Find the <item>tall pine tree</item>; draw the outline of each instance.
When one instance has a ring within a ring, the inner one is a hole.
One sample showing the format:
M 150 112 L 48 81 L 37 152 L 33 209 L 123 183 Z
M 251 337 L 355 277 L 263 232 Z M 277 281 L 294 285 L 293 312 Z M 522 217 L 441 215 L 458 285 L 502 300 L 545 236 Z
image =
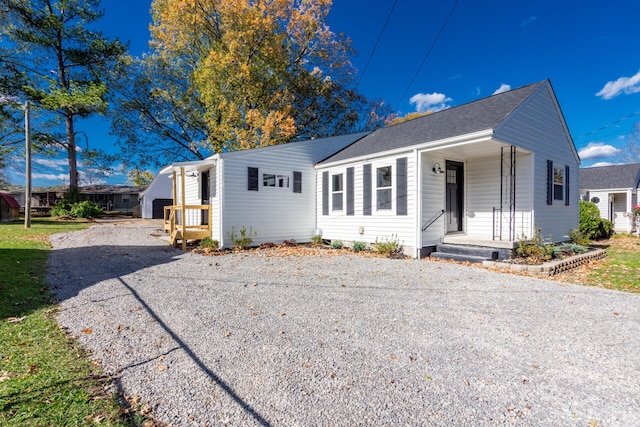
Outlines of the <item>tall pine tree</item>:
M 78 119 L 106 111 L 107 86 L 104 77 L 112 63 L 125 52 L 126 48 L 120 41 L 107 39 L 98 31 L 92 29 L 92 24 L 101 17 L 100 0 L 0 0 L 3 18 L 0 22 L 0 86 L 0 93 L 10 93 L 24 101 L 29 100 L 42 109 L 53 114 L 55 120 L 49 122 L 49 128 L 38 133 L 42 144 L 62 146 L 68 155 L 70 194 L 76 194 L 78 186 L 77 151 L 75 123 Z

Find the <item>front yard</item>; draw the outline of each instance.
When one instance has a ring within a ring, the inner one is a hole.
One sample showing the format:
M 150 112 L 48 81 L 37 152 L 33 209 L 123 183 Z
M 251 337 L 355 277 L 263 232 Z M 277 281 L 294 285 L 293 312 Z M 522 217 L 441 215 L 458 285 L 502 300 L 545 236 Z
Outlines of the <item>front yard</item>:
M 588 286 L 593 286 L 631 292 L 640 293 L 640 238 L 632 235 L 615 235 L 610 239 L 593 242 L 592 246 L 606 250 L 608 256 L 603 260 L 592 262 L 565 273 L 556 276 L 552 279 Z

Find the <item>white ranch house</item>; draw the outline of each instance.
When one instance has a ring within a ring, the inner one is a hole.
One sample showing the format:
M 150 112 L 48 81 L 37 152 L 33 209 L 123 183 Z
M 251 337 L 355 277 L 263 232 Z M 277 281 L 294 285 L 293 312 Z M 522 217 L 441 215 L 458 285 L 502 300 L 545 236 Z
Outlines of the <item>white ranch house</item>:
M 579 158 L 549 80 L 544 81 L 378 130 L 318 164 L 317 222 L 325 238 L 371 242 L 393 235 L 405 245 L 405 252 L 417 257 L 438 249 L 441 242 L 510 249 L 514 248 L 521 237 L 532 237 L 536 228 L 555 241 L 567 240 L 569 231 L 578 227 L 578 182 Z M 499 257 L 506 257 L 506 252 L 497 251 Z
M 222 247 L 230 247 L 229 231 L 244 226 L 258 232 L 255 244 L 293 239 L 299 242 L 309 241 L 316 232 L 330 240 L 373 242 L 377 239 L 396 238 L 404 244 L 405 254 L 415 257 L 446 249 L 443 243 L 453 243 L 493 249 L 492 257 L 506 258 L 519 239 L 533 237 L 536 227 L 555 241 L 567 240 L 569 231 L 578 227 L 578 173 L 580 161 L 550 82 L 546 80 L 372 132 L 215 155 L 204 161 L 177 163 L 166 168 L 161 173 L 174 173 L 174 221 L 192 227 L 220 242 Z

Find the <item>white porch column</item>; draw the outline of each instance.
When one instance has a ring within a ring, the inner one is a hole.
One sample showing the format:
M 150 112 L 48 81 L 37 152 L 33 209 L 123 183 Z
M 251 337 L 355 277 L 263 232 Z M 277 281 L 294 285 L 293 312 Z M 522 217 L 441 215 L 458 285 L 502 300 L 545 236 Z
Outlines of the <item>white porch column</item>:
M 633 223 L 633 217 L 631 214 L 631 205 L 633 201 L 633 192 L 630 188 L 627 191 L 627 205 L 625 208 L 625 212 L 626 212 L 630 213 L 627 216 L 627 233 L 631 234 L 632 233 L 634 224 Z

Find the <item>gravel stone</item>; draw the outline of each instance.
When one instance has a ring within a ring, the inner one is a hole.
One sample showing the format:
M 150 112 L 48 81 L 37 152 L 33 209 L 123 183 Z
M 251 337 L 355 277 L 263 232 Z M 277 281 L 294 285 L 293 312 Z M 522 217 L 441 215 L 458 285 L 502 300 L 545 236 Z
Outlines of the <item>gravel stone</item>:
M 212 257 L 176 250 L 157 237 L 162 232 L 157 221 L 138 221 L 98 224 L 84 231 L 54 235 L 47 277 L 60 303 L 59 323 L 88 349 L 127 396 L 139 396 L 140 402 L 149 405 L 157 419 L 173 426 L 261 425 L 266 426 L 395 426 L 399 425 L 548 426 L 640 426 L 640 296 L 426 260 L 395 260 L 347 256 L 278 257 L 265 250 Z

